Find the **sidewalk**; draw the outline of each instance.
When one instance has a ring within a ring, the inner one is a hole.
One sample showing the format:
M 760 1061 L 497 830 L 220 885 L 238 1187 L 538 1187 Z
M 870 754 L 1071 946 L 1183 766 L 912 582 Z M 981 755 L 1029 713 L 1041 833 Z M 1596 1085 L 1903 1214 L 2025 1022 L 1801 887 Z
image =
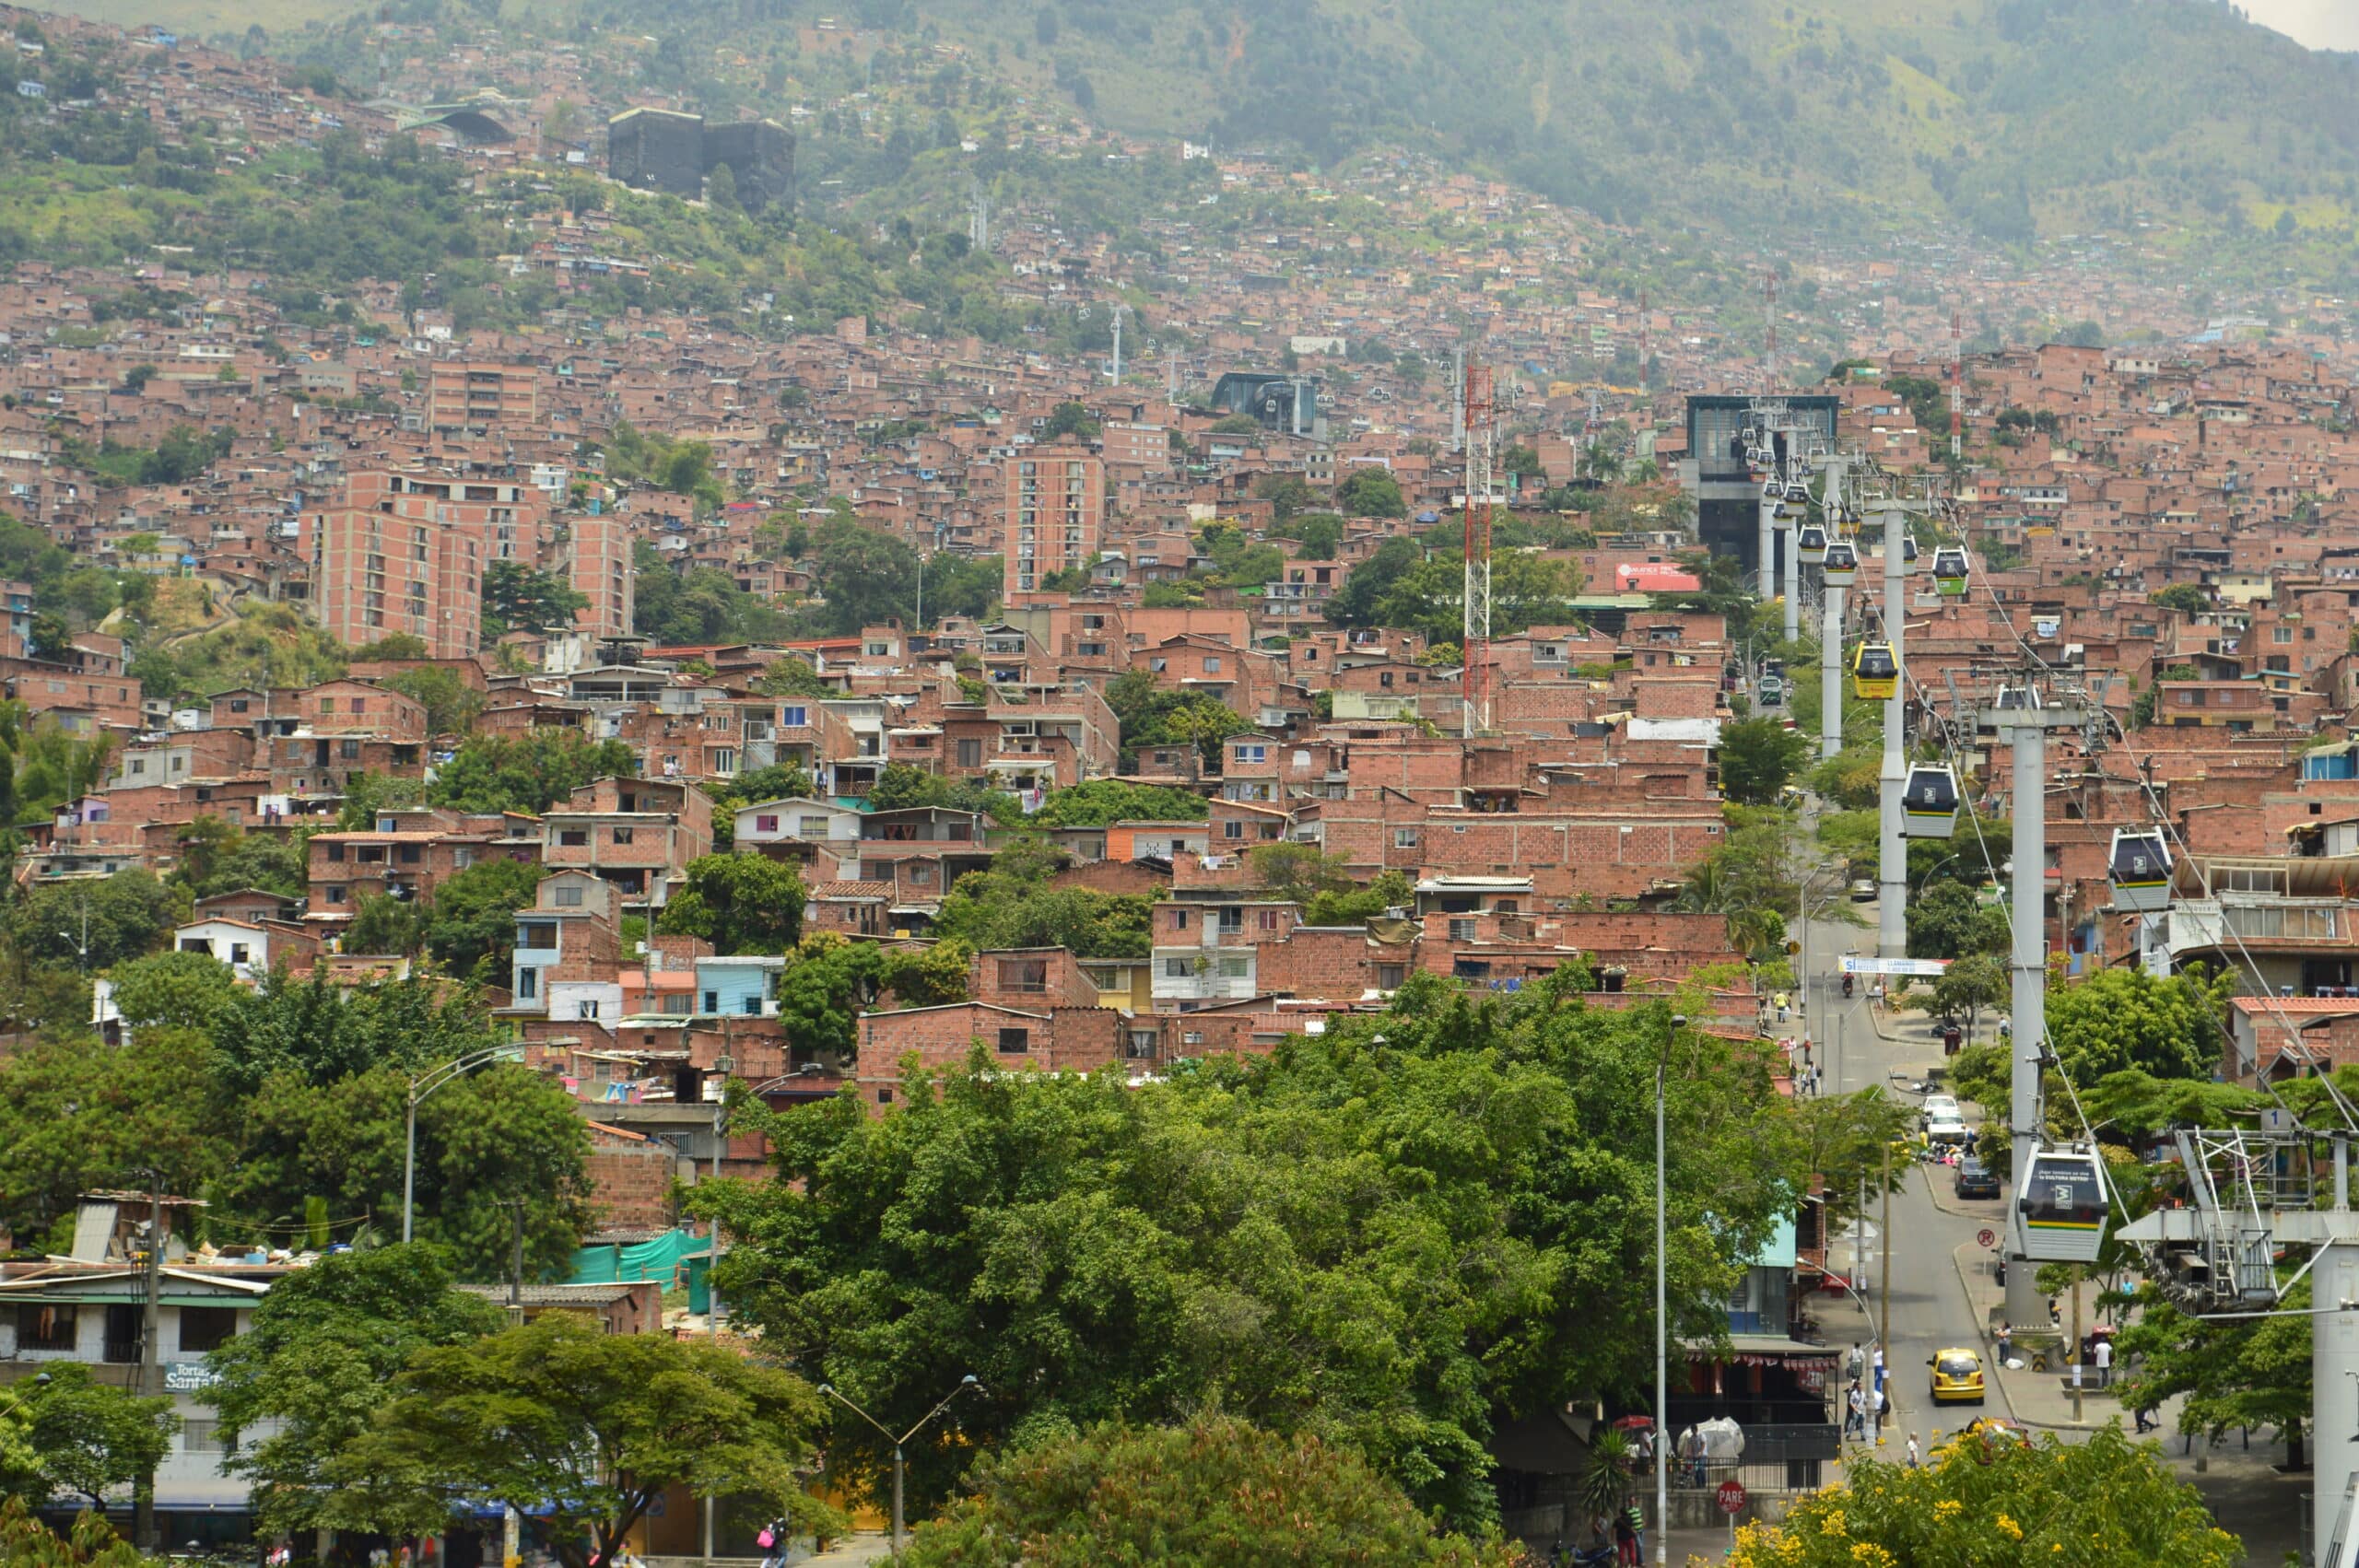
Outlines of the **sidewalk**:
M 884 1532 L 860 1532 L 831 1546 L 827 1551 L 797 1561 L 793 1568 L 849 1568 L 888 1561 L 891 1555 L 889 1535 Z

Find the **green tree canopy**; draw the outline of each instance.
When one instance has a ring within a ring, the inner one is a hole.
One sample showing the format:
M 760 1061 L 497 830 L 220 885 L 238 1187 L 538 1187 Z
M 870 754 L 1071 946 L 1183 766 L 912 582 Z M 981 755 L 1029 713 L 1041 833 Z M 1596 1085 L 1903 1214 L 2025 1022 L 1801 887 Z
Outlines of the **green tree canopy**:
M 448 974 L 504 986 L 515 939 L 515 912 L 535 901 L 537 884 L 548 870 L 539 863 L 496 858 L 479 861 L 438 883 L 424 914 L 421 942 Z
M 2113 1072 L 2134 1069 L 2162 1079 L 2208 1079 L 2222 1059 L 2228 981 L 2196 969 L 2159 979 L 2141 968 L 2104 969 L 2075 983 L 2049 986 L 2047 997 L 2047 1026 L 2060 1069 L 2075 1085 L 2090 1084 Z
M 1771 805 L 1805 766 L 1811 750 L 1809 738 L 1778 720 L 1756 719 L 1722 722 L 1718 757 L 1721 792 L 1728 800 L 1748 805 Z
M 1143 896 L 1107 894 L 1086 888 L 1050 886 L 1049 879 L 1066 863 L 1063 852 L 1037 839 L 1024 839 L 1000 849 L 989 870 L 961 876 L 945 897 L 933 930 L 937 936 L 957 938 L 974 950 L 1062 946 L 1083 958 L 1146 957 L 1150 949 L 1151 902 Z
M 153 951 L 187 911 L 184 895 L 143 869 L 120 872 L 102 880 L 40 883 L 29 888 L 8 913 L 6 926 L 10 950 L 21 959 L 36 963 L 101 969 Z
M 432 803 L 469 813 L 522 812 L 539 815 L 566 802 L 573 790 L 603 777 L 633 777 L 637 761 L 628 744 L 618 739 L 594 742 L 575 729 L 535 729 L 522 735 L 476 735 L 466 741 L 437 774 L 428 794 Z
M 664 933 L 698 936 L 711 942 L 719 954 L 782 953 L 798 941 L 807 894 L 797 868 L 759 855 L 733 853 L 703 856 L 688 862 L 683 885 L 672 895 L 658 922 Z
M 773 1347 L 892 1423 L 908 1423 L 970 1371 L 986 1388 L 958 1417 L 975 1445 L 1101 1421 L 1168 1422 L 1210 1407 L 1354 1448 L 1424 1506 L 1467 1528 L 1495 1517 L 1485 1440 L 1506 1413 L 1640 1388 L 1651 1374 L 1652 1082 L 1670 1038 L 1671 1270 L 1675 1333 L 1708 1340 L 1724 1329 L 1726 1292 L 1789 1204 L 1802 1164 L 1790 1108 L 1771 1090 L 1767 1054 L 1694 1032 L 1672 1033 L 1663 1009 L 1593 1013 L 1554 983 L 1480 1003 L 1429 977 L 1413 977 L 1387 1016 L 1297 1040 L 1273 1059 L 1209 1062 L 1156 1083 L 1001 1071 L 980 1047 L 966 1069 L 934 1077 L 912 1069 L 881 1120 L 850 1098 L 781 1116 L 744 1108 L 774 1150 L 774 1183 L 699 1188 L 698 1210 L 722 1215 L 735 1238 L 722 1281 Z M 920 1499 L 944 1495 L 958 1462 L 954 1452 L 917 1453 L 912 1474 Z M 829 1450 L 862 1469 L 882 1457 L 873 1431 L 839 1420 Z
M 1431 1564 L 1467 1568 L 1508 1568 L 1518 1558 L 1504 1543 L 1441 1534 L 1401 1492 L 1354 1453 L 1301 1433 L 1288 1438 L 1229 1418 L 1202 1417 L 1185 1426 L 1137 1428 L 1110 1424 L 982 1457 L 966 1482 L 968 1492 L 920 1530 L 906 1559 L 910 1568 L 1004 1568 L 1015 1541 L 1028 1568 L 1097 1568 L 1116 1562 L 1156 1563 L 1162 1568 L 1230 1568 L 1248 1541 L 1256 1565 Z
M 399 672 L 382 678 L 378 684 L 413 698 L 424 707 L 427 733 L 431 736 L 464 734 L 470 730 L 486 707 L 486 696 L 450 669 L 429 666 Z
M 339 1451 L 368 1431 L 372 1417 L 390 1397 L 393 1380 L 421 1348 L 464 1343 L 499 1330 L 505 1314 L 487 1299 L 455 1290 L 436 1248 L 416 1243 L 332 1254 L 282 1280 L 256 1305 L 252 1328 L 210 1354 L 208 1364 L 219 1378 L 203 1397 L 218 1410 L 229 1470 L 249 1480 L 259 1522 L 267 1530 L 291 1533 L 334 1523 L 336 1494 L 327 1472 Z
M 722 1347 L 652 1334 L 612 1335 L 574 1313 L 553 1313 L 490 1336 L 417 1350 L 366 1432 L 346 1445 L 329 1468 L 330 1480 L 346 1493 L 337 1507 L 397 1532 L 440 1527 L 456 1500 L 481 1498 L 546 1516 L 541 1542 L 568 1568 L 609 1562 L 628 1534 L 669 1488 L 742 1499 L 802 1523 L 828 1513 L 802 1489 L 796 1474 L 823 1422 L 818 1395 L 798 1377 Z
M 511 631 L 535 631 L 570 626 L 575 613 L 588 604 L 587 597 L 572 588 L 564 579 L 511 559 L 498 559 L 486 566 L 481 585 L 483 633 L 486 642 L 494 642 Z
M 85 1365 L 66 1361 L 46 1368 L 43 1377 L 13 1385 L 11 1392 L 24 1397 L 22 1414 L 44 1478 L 53 1488 L 74 1494 L 85 1507 L 104 1511 L 109 1492 L 149 1476 L 169 1451 L 181 1424 L 169 1397 L 141 1398 L 113 1386 L 99 1383 Z
M 231 967 L 203 953 L 162 952 L 120 965 L 111 972 L 116 1006 L 125 1023 L 135 1027 L 155 1024 L 208 1032 L 236 1004 L 241 993 Z
M 1192 791 L 1161 787 L 1141 786 L 1116 779 L 1097 779 L 1050 791 L 1039 810 L 1028 818 L 1030 825 L 1040 829 L 1107 825 L 1121 821 L 1173 822 L 1202 822 L 1208 814 L 1208 803 L 1203 796 Z
M 2211 608 L 2211 598 L 2206 590 L 2196 583 L 2174 583 L 2148 594 L 2149 602 L 2156 605 L 2178 611 L 2189 616 L 2199 614 Z
M 1420 565 L 1424 557 L 1414 540 L 1396 534 L 1386 539 L 1376 551 L 1353 568 L 1340 590 L 1327 601 L 1323 614 L 1330 624 L 1349 627 L 1369 627 L 1379 625 L 1378 609 L 1399 579 Z
M 1335 486 L 1336 509 L 1344 516 L 1398 518 L 1406 516 L 1406 507 L 1399 483 L 1388 470 L 1373 464 L 1356 467 Z
M 1974 954 L 1998 954 L 2007 951 L 2010 942 L 2009 918 L 2005 907 L 1983 902 L 1975 889 L 1960 882 L 1942 880 L 1924 889 L 1908 901 L 1906 915 L 1909 954 L 1914 957 L 1953 960 Z

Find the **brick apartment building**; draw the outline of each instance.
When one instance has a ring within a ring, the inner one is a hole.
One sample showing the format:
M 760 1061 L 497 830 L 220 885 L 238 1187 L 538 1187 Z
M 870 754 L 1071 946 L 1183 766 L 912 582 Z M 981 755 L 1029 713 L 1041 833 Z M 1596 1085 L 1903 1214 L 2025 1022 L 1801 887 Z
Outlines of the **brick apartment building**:
M 491 559 L 532 556 L 530 532 L 544 502 L 540 493 L 524 486 L 428 475 L 373 473 L 352 475 L 343 503 L 315 516 L 312 603 L 315 616 L 329 633 L 348 645 L 366 645 L 397 633 L 423 639 L 430 658 L 448 659 L 472 657 L 481 646 L 482 573 Z
M 1008 598 L 1038 591 L 1043 579 L 1055 573 L 1088 564 L 1098 553 L 1103 518 L 1104 464 L 1100 458 L 1078 448 L 1054 445 L 1031 449 L 1007 464 L 1005 530 L 1006 562 L 1004 586 Z

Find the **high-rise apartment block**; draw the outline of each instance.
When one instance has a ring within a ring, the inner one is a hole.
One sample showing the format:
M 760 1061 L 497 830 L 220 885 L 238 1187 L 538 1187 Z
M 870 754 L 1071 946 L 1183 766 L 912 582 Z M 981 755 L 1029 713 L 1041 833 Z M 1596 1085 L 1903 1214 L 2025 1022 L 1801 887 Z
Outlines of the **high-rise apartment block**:
M 487 563 L 501 556 L 501 541 L 529 538 L 545 498 L 529 486 L 434 475 L 364 473 L 349 477 L 343 504 L 323 509 L 314 520 L 313 613 L 328 633 L 348 645 L 368 644 L 399 633 L 422 638 L 431 658 L 464 658 L 478 652 L 481 643 L 482 576 Z M 513 550 L 529 563 L 530 550 Z
M 1104 464 L 1097 455 L 1074 446 L 1025 448 L 1007 462 L 1007 509 L 1004 544 L 1006 594 L 1035 591 L 1050 575 L 1090 563 L 1098 552 L 1103 511 Z
M 564 525 L 569 532 L 565 566 L 568 584 L 589 602 L 575 614 L 575 626 L 600 639 L 627 636 L 631 632 L 634 609 L 631 542 L 628 529 L 619 519 L 610 515 L 580 515 L 569 518 Z
M 461 430 L 482 432 L 497 428 L 529 428 L 537 422 L 538 373 L 533 367 L 467 361 L 444 361 L 433 365 L 428 387 L 428 415 L 429 427 L 438 431 Z

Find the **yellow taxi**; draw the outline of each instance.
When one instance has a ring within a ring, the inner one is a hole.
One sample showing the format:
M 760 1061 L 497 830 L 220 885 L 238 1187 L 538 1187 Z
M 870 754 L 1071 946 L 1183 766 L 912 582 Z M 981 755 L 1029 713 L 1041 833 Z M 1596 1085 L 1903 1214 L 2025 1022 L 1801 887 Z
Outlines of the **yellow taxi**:
M 1970 1401 L 1978 1405 L 1985 1401 L 1985 1381 L 1981 1361 L 1977 1351 L 1962 1348 L 1941 1349 L 1928 1361 L 1931 1370 L 1930 1396 L 1932 1402 Z

